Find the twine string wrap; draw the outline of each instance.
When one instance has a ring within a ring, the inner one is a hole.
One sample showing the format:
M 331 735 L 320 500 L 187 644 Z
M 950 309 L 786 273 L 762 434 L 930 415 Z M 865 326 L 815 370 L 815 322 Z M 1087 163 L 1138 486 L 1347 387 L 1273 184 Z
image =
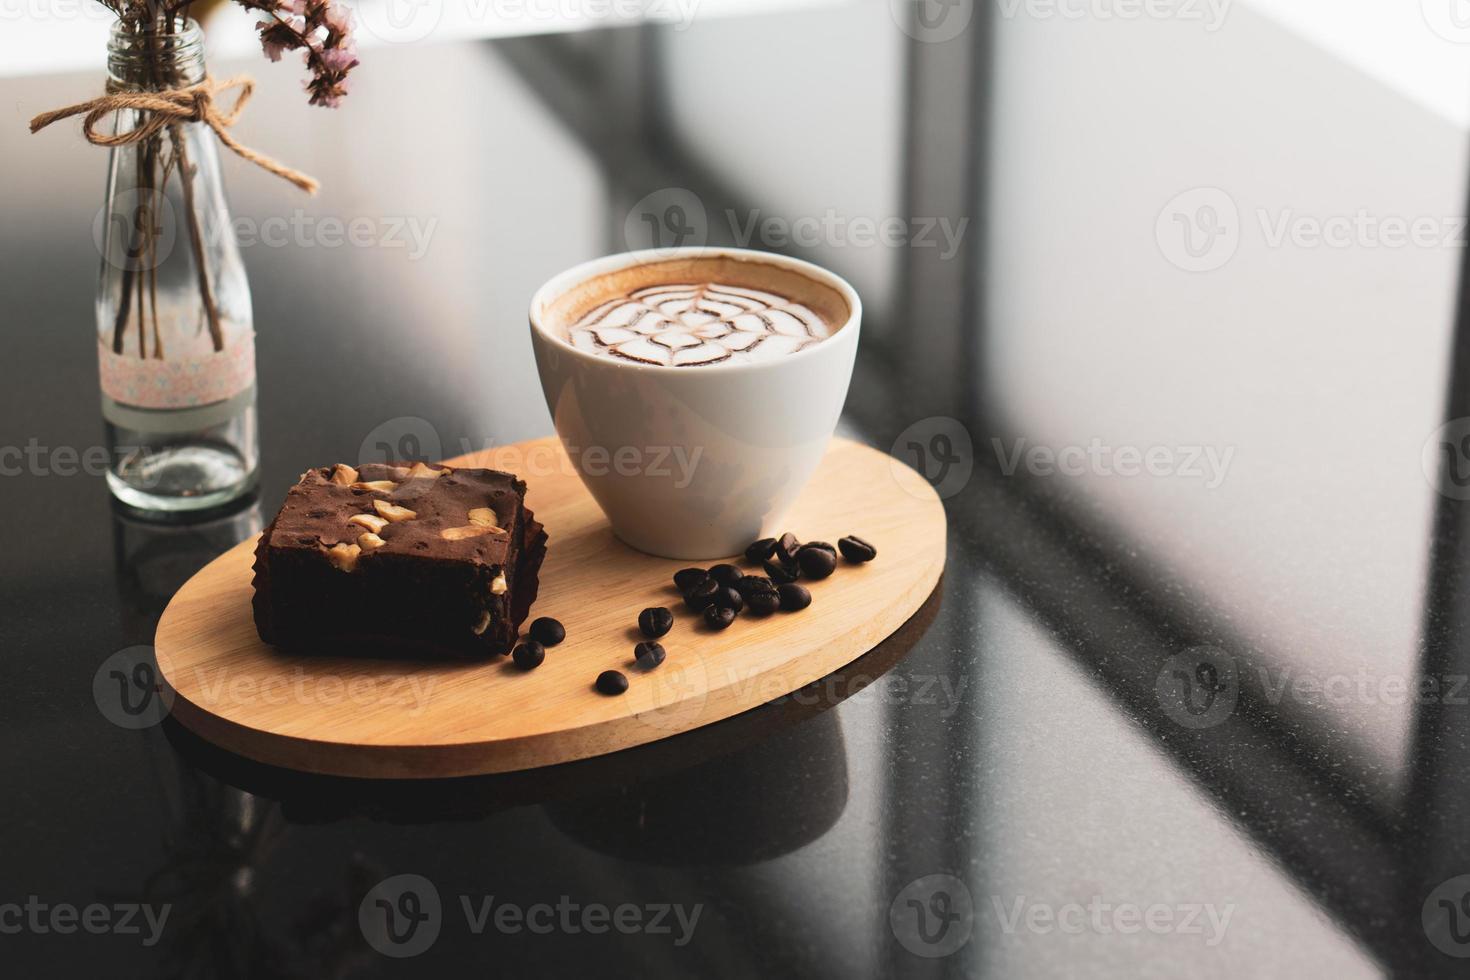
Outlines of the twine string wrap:
M 85 114 L 82 129 L 84 137 L 94 145 L 110 147 L 126 146 L 150 139 L 165 128 L 187 122 L 200 122 L 209 127 L 224 145 L 242 158 L 295 185 L 309 194 L 315 194 L 320 186 L 315 179 L 241 144 L 230 135 L 229 129 L 239 118 L 253 91 L 253 79 L 243 75 L 220 81 L 207 77 L 196 85 L 154 92 L 110 92 L 95 99 L 40 114 L 30 121 L 30 131 L 34 133 L 62 119 Z M 131 110 L 145 114 L 136 128 L 110 135 L 97 129 L 113 112 Z M 215 97 L 232 88 L 239 88 L 232 108 L 222 113 Z

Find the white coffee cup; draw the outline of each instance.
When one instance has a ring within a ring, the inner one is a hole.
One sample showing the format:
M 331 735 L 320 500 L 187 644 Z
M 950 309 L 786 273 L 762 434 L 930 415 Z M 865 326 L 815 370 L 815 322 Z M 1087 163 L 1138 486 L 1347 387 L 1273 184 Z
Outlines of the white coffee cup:
M 803 260 L 750 250 L 700 247 L 657 250 L 656 260 L 721 257 L 766 264 L 797 273 L 839 295 L 849 315 L 826 340 L 769 361 L 678 367 L 644 364 L 590 353 L 573 347 L 547 320 L 548 306 L 572 289 L 595 278 L 651 261 L 650 253 L 626 253 L 593 260 L 556 275 L 536 292 L 530 306 L 531 335 L 542 387 L 559 436 L 582 479 L 620 539 L 638 550 L 663 557 L 702 560 L 735 555 L 756 539 L 782 532 L 781 520 L 822 459 L 844 405 L 859 339 L 861 304 L 856 291 L 840 277 Z

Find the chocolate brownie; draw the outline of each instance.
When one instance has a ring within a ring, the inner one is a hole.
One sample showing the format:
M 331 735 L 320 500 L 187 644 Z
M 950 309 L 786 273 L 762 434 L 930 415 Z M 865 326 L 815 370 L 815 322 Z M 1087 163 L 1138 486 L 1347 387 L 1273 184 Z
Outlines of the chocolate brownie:
M 415 463 L 325 467 L 307 471 L 289 492 L 279 513 L 262 534 L 256 550 L 254 612 L 258 631 L 263 641 L 296 651 L 348 655 L 478 658 L 510 651 L 535 598 L 547 535 L 524 504 L 525 484 L 510 474 L 488 469 L 452 468 Z

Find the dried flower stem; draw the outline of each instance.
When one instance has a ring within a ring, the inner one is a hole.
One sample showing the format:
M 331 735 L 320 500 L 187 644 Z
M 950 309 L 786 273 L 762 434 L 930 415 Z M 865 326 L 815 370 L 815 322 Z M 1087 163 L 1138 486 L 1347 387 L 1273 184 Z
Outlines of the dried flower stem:
M 210 285 L 206 258 L 203 247 L 203 238 L 195 203 L 194 178 L 197 168 L 190 162 L 179 125 L 169 127 L 181 179 L 191 248 L 197 273 L 200 295 L 204 308 L 212 343 L 215 351 L 223 351 L 224 339 L 219 310 Z
M 112 345 L 114 353 L 119 354 L 123 352 L 125 333 L 128 322 L 134 288 L 134 281 L 136 274 L 130 262 L 123 270 L 122 279 L 121 296 L 114 322 L 113 341 Z M 135 222 L 128 251 L 129 256 L 142 247 L 140 233 Z
M 149 267 L 156 239 L 153 203 L 154 185 L 153 178 L 156 154 L 155 141 L 149 140 L 140 149 L 143 158 L 140 162 L 140 180 L 143 193 L 139 210 L 139 222 L 144 231 L 142 236 L 140 260 L 144 281 L 137 290 L 139 358 L 146 358 L 148 281 L 152 271 Z
M 158 313 L 158 246 L 157 235 L 149 235 L 149 260 L 147 264 L 148 294 L 151 312 L 153 340 L 153 358 L 159 360 L 164 359 L 164 348 Z M 168 177 L 166 168 L 159 179 L 160 186 L 166 186 Z M 161 150 L 155 149 L 154 158 L 161 156 Z
M 157 288 L 158 279 L 157 260 L 159 210 L 156 203 L 165 191 L 166 182 L 161 177 L 162 144 L 156 137 L 148 139 L 139 147 L 140 155 L 138 180 L 142 194 L 139 208 L 140 254 L 136 257 L 141 263 L 142 281 L 135 290 L 137 299 L 139 358 L 149 358 L 148 343 L 150 320 L 153 340 L 153 359 L 162 359 L 162 341 L 158 313 Z M 155 85 L 164 83 L 164 66 L 158 54 L 159 34 L 150 32 L 144 41 L 152 51 L 149 70 Z

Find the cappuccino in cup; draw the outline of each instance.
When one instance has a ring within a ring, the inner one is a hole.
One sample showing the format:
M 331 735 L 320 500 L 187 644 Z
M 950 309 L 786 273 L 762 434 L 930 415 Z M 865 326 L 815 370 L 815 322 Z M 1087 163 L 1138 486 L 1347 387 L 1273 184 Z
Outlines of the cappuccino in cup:
M 857 346 L 862 304 L 844 280 L 812 264 L 774 254 L 723 248 L 678 248 L 657 252 L 614 255 L 578 266 L 551 279 L 531 299 L 531 337 L 546 401 L 566 452 L 617 536 L 638 550 L 665 557 L 700 560 L 729 556 L 778 529 L 781 519 L 823 458 L 845 400 Z M 655 463 L 671 459 L 685 461 L 679 468 Z
M 589 280 L 559 299 L 548 312 L 552 328 L 574 348 L 598 356 L 636 364 L 695 368 L 713 365 L 759 363 L 798 353 L 828 339 L 850 317 L 849 307 L 837 291 L 787 268 L 765 262 L 722 255 L 696 259 L 671 259 L 641 264 Z

